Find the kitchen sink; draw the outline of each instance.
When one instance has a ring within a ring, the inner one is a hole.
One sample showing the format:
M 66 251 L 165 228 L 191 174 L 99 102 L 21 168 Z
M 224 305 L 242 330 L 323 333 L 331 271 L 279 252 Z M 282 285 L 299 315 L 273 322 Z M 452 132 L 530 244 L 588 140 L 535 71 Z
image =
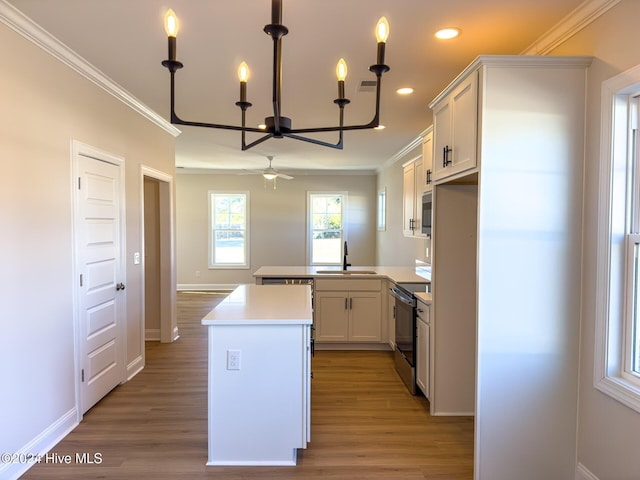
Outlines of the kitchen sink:
M 346 275 L 358 275 L 365 274 L 374 275 L 378 272 L 367 270 L 319 270 L 315 272 L 318 274 L 323 274 Z

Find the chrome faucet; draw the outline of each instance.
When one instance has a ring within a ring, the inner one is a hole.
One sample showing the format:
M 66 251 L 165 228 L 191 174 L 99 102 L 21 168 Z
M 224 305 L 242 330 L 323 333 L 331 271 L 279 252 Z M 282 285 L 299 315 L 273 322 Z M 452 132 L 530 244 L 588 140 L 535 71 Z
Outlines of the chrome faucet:
M 347 267 L 352 265 L 349 263 L 347 263 L 348 248 L 347 247 L 347 241 L 345 241 L 344 244 L 343 266 L 343 270 L 347 270 Z

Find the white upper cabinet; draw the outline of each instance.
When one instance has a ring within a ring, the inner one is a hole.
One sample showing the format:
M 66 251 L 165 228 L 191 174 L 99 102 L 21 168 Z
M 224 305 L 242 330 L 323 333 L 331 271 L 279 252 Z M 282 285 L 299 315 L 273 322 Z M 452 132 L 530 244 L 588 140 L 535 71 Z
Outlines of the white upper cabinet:
M 437 98 L 430 106 L 433 110 L 433 135 L 434 139 L 433 158 L 433 181 L 437 182 L 441 180 L 475 168 L 477 164 L 476 160 L 478 95 L 478 72 L 474 71 L 464 79 L 448 93 Z

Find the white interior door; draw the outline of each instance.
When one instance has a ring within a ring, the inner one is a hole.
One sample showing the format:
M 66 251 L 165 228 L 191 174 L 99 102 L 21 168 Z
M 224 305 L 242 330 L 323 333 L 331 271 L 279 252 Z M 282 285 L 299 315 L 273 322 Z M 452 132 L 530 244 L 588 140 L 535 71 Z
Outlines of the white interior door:
M 124 347 L 123 330 L 125 301 L 123 277 L 124 267 L 121 239 L 122 224 L 121 213 L 121 166 L 80 154 L 75 157 L 77 178 L 75 223 L 78 282 L 78 302 L 80 377 L 80 407 L 83 414 L 124 379 Z

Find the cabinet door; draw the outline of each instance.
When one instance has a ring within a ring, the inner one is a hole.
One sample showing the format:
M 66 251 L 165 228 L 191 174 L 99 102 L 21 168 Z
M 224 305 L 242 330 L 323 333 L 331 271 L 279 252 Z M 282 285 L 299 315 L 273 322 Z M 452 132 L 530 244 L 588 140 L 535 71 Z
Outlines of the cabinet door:
M 349 303 L 350 310 L 349 335 L 349 340 L 353 341 L 376 342 L 381 341 L 381 294 L 378 292 L 350 292 Z
M 403 188 L 403 234 L 406 236 L 413 236 L 414 231 L 412 227 L 414 226 L 415 190 L 415 171 L 414 164 L 412 163 L 404 167 Z
M 433 167 L 433 131 L 427 133 L 423 139 L 422 150 L 423 172 L 418 182 L 421 191 L 427 191 L 432 189 Z
M 426 360 L 427 349 L 425 340 L 428 336 L 428 325 L 422 319 L 418 318 L 416 323 L 417 337 L 416 368 L 416 382 L 422 392 L 426 394 L 428 363 Z
M 438 105 L 434 107 L 433 114 L 433 154 L 432 159 L 434 175 L 434 181 L 444 177 L 448 174 L 444 160 L 444 150 L 451 148 L 452 139 L 451 130 L 451 118 L 452 112 L 451 107 L 450 96 L 442 100 Z
M 348 295 L 342 292 L 316 292 L 314 295 L 316 314 L 316 341 L 337 342 L 348 340 L 349 324 Z
M 474 72 L 451 93 L 452 110 L 452 142 L 451 163 L 448 174 L 455 174 L 476 166 L 477 122 L 478 122 L 477 113 L 477 72 Z
M 473 72 L 462 81 L 455 89 L 438 104 L 433 107 L 434 123 L 433 130 L 434 154 L 433 158 L 434 178 L 437 181 L 473 168 L 477 165 L 476 157 L 478 110 L 478 72 Z

